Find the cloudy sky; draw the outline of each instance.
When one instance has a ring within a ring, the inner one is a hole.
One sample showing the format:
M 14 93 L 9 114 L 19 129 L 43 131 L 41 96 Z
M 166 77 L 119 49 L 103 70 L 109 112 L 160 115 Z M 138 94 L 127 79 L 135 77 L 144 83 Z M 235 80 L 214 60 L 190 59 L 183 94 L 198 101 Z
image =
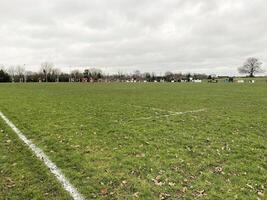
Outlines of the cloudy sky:
M 225 74 L 237 74 L 237 67 L 241 65 L 247 57 L 256 56 L 267 66 L 267 0 L 123 0 L 9 0 L 0 0 L 0 63 L 6 66 L 24 64 L 30 70 L 38 71 L 41 62 L 47 61 L 52 62 L 63 71 L 90 66 L 100 68 L 108 73 L 125 72 L 131 72 L 136 69 L 151 72 L 162 73 L 168 70 L 176 72 L 191 72 Z

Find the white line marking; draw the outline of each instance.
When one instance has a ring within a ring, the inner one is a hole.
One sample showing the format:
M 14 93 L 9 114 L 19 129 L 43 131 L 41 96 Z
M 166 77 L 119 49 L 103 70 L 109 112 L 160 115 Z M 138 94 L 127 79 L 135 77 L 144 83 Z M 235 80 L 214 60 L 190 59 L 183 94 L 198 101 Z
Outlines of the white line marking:
M 38 158 L 44 162 L 46 166 L 50 169 L 51 173 L 55 175 L 55 176 L 64 188 L 64 189 L 70 193 L 71 197 L 75 200 L 81 200 L 85 199 L 83 197 L 78 191 L 67 179 L 61 171 L 49 158 L 41 149 L 34 144 L 33 144 L 31 140 L 27 139 L 26 136 L 12 123 L 0 110 L 0 115 L 1 117 L 5 122 L 18 136 L 33 152 Z
M 134 120 L 143 120 L 155 118 L 166 117 L 178 115 L 181 115 L 191 113 L 196 113 L 206 111 L 206 109 L 205 108 L 196 110 L 192 110 L 188 111 L 180 112 L 171 111 L 158 108 L 149 107 L 134 105 L 130 105 L 132 106 L 140 108 L 145 108 L 150 109 L 154 111 L 168 112 L 170 114 L 167 114 L 158 116 L 142 117 Z
M 181 115 L 191 113 L 196 113 L 205 111 L 207 109 L 198 109 L 200 110 L 195 110 L 180 112 L 173 112 L 169 111 L 170 113 L 170 114 L 158 116 L 154 116 L 153 118 L 153 116 L 149 117 L 138 118 L 138 120 L 142 120 L 155 118 L 166 117 L 178 115 Z

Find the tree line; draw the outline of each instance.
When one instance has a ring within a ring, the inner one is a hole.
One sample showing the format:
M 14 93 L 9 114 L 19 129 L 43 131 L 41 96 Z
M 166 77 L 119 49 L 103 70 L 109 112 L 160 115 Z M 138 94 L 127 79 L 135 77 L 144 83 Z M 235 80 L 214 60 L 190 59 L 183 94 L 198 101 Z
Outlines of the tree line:
M 41 63 L 39 72 L 34 72 L 26 70 L 25 66 L 19 65 L 15 66 L 11 66 L 5 70 L 5 66 L 0 66 L 0 82 L 142 82 L 158 82 L 162 81 L 171 82 L 178 82 L 194 80 L 199 79 L 207 79 L 211 78 L 211 75 L 201 74 L 198 73 L 194 74 L 187 73 L 185 74 L 179 73 L 175 73 L 168 71 L 163 75 L 157 75 L 154 73 L 148 73 L 150 72 L 141 73 L 138 69 L 132 73 L 128 74 L 120 72 L 111 75 L 103 73 L 102 70 L 95 68 L 88 68 L 83 71 L 77 69 L 73 70 L 69 73 L 61 72 L 60 68 L 56 68 L 54 64 L 50 62 Z M 256 73 L 263 73 L 262 64 L 257 58 L 251 57 L 246 60 L 242 66 L 238 68 L 239 73 L 246 74 L 250 77 L 254 77 Z
M 6 69 L 2 65 L 2 69 L 0 71 L 0 82 L 142 82 L 157 82 L 164 81 L 169 82 L 173 81 L 177 82 L 182 81 L 188 81 L 191 79 L 205 79 L 209 76 L 205 74 L 191 74 L 189 73 L 185 74 L 179 73 L 175 73 L 168 71 L 163 75 L 156 75 L 155 73 L 151 73 L 147 72 L 143 73 L 137 70 L 132 73 L 124 73 L 120 72 L 112 74 L 105 74 L 101 69 L 93 68 L 88 68 L 82 71 L 77 69 L 73 70 L 69 73 L 61 72 L 60 69 L 55 67 L 53 63 L 45 62 L 41 64 L 39 72 L 35 72 L 27 71 L 24 66 L 19 65 L 17 66 L 12 66 Z

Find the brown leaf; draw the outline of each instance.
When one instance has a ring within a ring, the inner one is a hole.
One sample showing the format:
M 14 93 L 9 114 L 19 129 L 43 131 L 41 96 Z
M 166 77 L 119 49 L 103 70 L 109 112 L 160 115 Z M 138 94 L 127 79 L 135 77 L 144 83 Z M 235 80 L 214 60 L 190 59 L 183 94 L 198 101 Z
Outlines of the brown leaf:
M 164 185 L 166 183 L 161 181 L 161 176 L 159 175 L 154 179 L 151 180 L 153 181 L 155 185 L 160 186 Z
M 160 193 L 159 197 L 161 200 L 165 200 L 171 197 L 171 195 L 167 193 Z
M 201 191 L 197 191 L 194 195 L 196 198 L 200 198 L 204 196 L 206 196 L 205 190 L 199 190 Z
M 9 177 L 6 177 L 5 180 L 5 186 L 9 188 L 12 188 L 16 186 L 15 182 Z
M 170 184 L 168 185 L 172 187 L 175 186 L 175 183 L 171 182 L 167 183 Z
M 103 188 L 99 191 L 101 191 L 101 194 L 107 194 L 108 193 L 108 189 L 107 188 Z
M 215 166 L 214 173 L 218 173 L 219 174 L 223 173 L 223 168 L 221 167 L 216 167 Z
M 183 193 L 186 193 L 187 191 L 187 187 L 183 187 L 182 190 Z
M 134 197 L 139 198 L 139 192 L 135 192 L 133 195 Z
M 257 194 L 262 197 L 264 197 L 264 193 L 260 191 L 258 191 Z

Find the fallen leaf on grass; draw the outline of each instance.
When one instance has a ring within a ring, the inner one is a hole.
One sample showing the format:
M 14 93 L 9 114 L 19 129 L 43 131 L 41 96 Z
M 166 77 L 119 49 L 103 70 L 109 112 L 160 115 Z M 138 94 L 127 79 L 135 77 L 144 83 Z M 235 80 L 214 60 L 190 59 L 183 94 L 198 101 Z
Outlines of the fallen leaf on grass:
M 12 141 L 10 140 L 6 140 L 6 144 L 7 142 L 8 144 Z
M 204 196 L 206 196 L 205 190 L 199 190 L 201 191 L 196 191 L 198 192 L 194 193 L 194 197 L 196 198 L 200 198 Z
M 167 183 L 170 185 L 168 186 L 175 186 L 175 183 L 171 182 Z
M 123 186 L 125 186 L 128 182 L 125 180 L 123 180 L 120 185 Z
M 139 192 L 135 192 L 133 195 L 133 197 L 139 198 Z
M 145 154 L 143 153 L 139 154 L 137 154 L 136 157 L 141 158 L 145 157 Z
M 224 174 L 223 169 L 222 167 L 215 167 L 214 172 L 214 173 L 223 174 Z
M 186 193 L 187 191 L 187 187 L 183 187 L 182 190 L 183 193 Z
M 155 185 L 160 186 L 164 185 L 166 183 L 161 181 L 161 176 L 159 175 L 154 179 L 151 180 L 153 181 Z
M 9 188 L 12 188 L 16 186 L 15 182 L 9 177 L 6 177 L 5 180 L 5 186 Z
M 260 191 L 257 192 L 257 193 L 260 197 L 264 197 L 264 193 Z
M 253 190 L 254 190 L 254 187 L 249 184 L 246 184 L 246 186 Z
M 108 193 L 108 189 L 107 188 L 103 188 L 100 190 L 101 194 L 105 194 L 104 195 Z
M 159 197 L 161 200 L 165 200 L 171 197 L 171 195 L 167 193 L 160 193 Z

